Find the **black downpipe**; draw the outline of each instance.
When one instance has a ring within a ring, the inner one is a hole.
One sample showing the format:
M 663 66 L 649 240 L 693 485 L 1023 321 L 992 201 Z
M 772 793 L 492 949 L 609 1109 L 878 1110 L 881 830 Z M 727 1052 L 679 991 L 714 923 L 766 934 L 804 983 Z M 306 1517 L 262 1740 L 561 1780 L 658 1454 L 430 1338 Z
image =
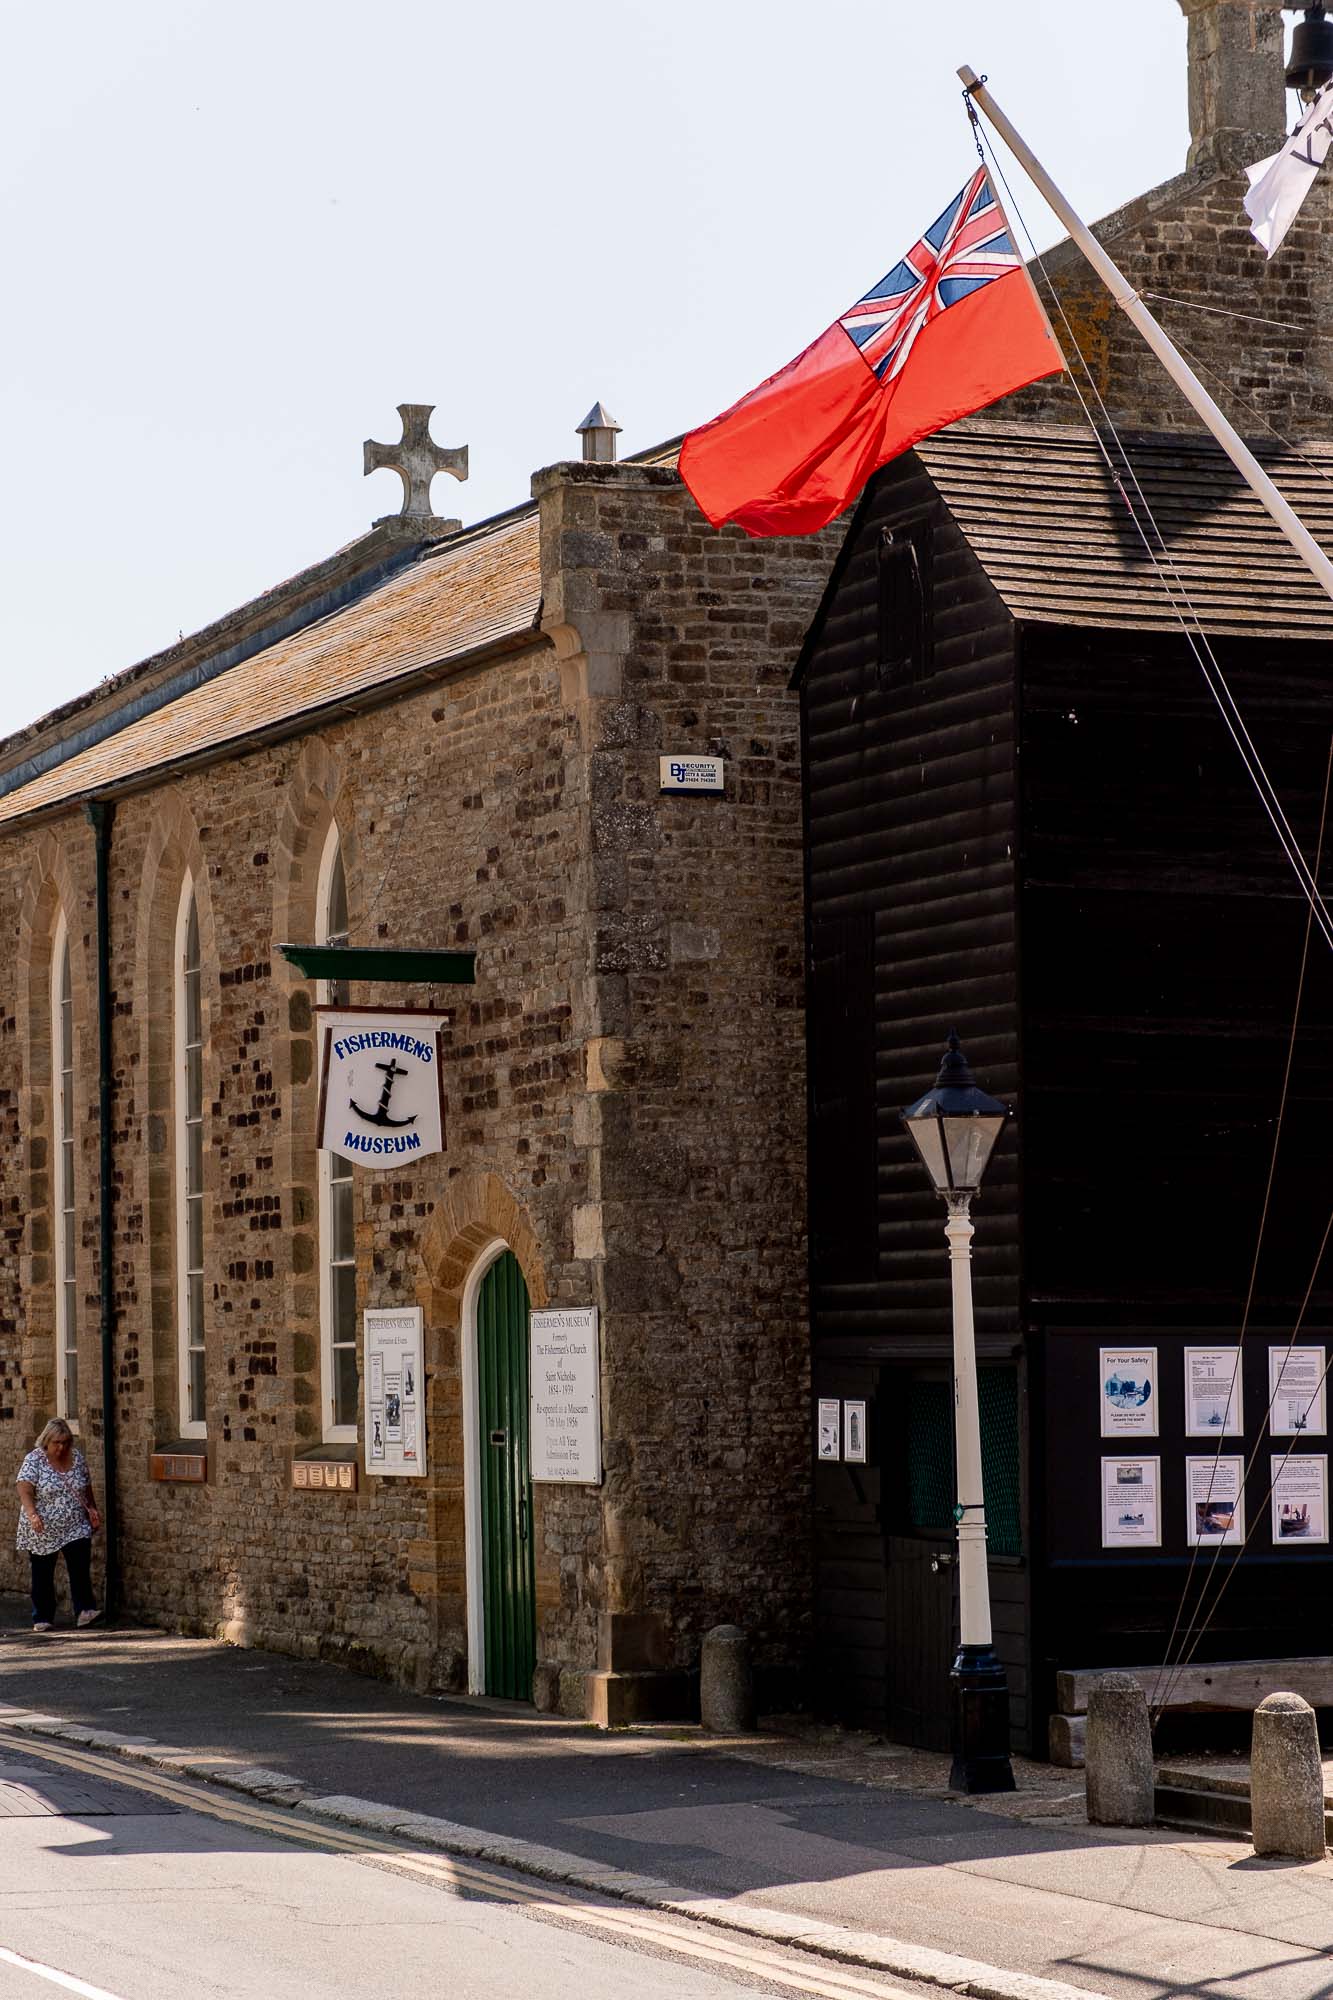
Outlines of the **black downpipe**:
M 113 1070 L 109 911 L 109 862 L 114 803 L 95 799 L 85 803 L 85 814 L 94 832 L 96 875 L 96 941 L 98 1028 L 99 1205 L 100 1322 L 102 1371 L 103 1451 L 102 1491 L 105 1570 L 104 1595 L 108 1614 L 117 1608 L 120 1591 L 116 1465 L 116 1391 L 114 1341 L 114 1290 L 112 1084 Z

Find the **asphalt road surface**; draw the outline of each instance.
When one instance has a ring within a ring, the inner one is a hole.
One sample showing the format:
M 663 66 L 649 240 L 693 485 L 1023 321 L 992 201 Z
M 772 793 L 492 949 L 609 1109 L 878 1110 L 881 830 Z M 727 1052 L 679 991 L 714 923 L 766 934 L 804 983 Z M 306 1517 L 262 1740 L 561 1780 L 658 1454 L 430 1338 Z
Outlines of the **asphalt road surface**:
M 911 2000 L 902 1985 L 587 1895 L 337 1827 L 302 1823 L 289 1811 L 154 1772 L 140 1774 L 95 1753 L 30 1745 L 0 1736 L 0 2000 L 51 2000 L 62 1991 L 93 2000 L 211 2000 L 211 1996 L 273 1995 L 275 2000 L 538 2000 L 733 2000 L 738 1993 L 827 1996 L 832 2000 Z

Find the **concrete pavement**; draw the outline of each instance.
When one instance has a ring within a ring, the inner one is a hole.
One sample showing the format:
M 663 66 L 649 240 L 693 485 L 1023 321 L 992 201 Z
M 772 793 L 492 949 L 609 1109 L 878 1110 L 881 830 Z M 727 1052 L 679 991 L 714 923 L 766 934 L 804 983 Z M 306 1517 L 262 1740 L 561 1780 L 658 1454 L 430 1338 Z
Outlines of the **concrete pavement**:
M 607 1735 L 503 1705 L 422 1699 L 317 1665 L 144 1631 L 102 1631 L 37 1638 L 15 1627 L 0 1649 L 0 1702 L 61 1718 L 59 1726 L 154 1739 L 141 1753 L 231 1781 L 249 1765 L 267 1769 L 269 1794 L 313 1808 L 331 1796 L 382 1804 L 390 1826 L 415 1814 L 451 1824 L 457 1850 L 500 1857 L 814 1950 L 1006 2000 L 1038 2000 L 1035 1977 L 1128 2000 L 1189 1991 L 1229 2000 L 1315 2000 L 1333 1987 L 1333 1866 L 1256 1863 L 1242 1843 L 1161 1832 L 1140 1836 L 1092 1830 L 1074 1820 L 1073 1774 L 1058 1774 L 1048 1818 L 1026 1818 L 895 1788 L 892 1746 L 866 1745 L 861 1780 L 826 1776 L 808 1744 L 707 1745 L 689 1731 Z

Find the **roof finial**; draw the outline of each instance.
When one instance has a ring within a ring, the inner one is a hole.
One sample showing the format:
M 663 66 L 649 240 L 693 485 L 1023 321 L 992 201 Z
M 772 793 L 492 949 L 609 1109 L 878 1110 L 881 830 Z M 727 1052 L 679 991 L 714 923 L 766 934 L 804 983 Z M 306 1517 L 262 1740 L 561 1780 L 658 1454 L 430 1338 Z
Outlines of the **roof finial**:
M 398 517 L 417 521 L 440 521 L 431 506 L 431 483 L 436 472 L 448 472 L 461 482 L 468 478 L 468 448 L 441 448 L 430 437 L 429 420 L 435 405 L 398 405 L 402 426 L 402 438 L 392 446 L 369 440 L 364 443 L 363 477 L 382 467 L 397 472 L 402 480 L 404 496 Z

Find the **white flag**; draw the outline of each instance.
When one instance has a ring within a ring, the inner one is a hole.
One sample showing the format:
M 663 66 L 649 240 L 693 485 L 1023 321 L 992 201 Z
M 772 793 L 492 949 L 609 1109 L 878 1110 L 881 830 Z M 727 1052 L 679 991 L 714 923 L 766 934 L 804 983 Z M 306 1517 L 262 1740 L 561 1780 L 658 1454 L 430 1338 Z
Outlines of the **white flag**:
M 1320 92 L 1298 130 L 1278 154 L 1247 169 L 1251 189 L 1243 204 L 1251 221 L 1252 233 L 1271 259 L 1280 246 L 1296 218 L 1318 172 L 1333 147 L 1333 85 Z

